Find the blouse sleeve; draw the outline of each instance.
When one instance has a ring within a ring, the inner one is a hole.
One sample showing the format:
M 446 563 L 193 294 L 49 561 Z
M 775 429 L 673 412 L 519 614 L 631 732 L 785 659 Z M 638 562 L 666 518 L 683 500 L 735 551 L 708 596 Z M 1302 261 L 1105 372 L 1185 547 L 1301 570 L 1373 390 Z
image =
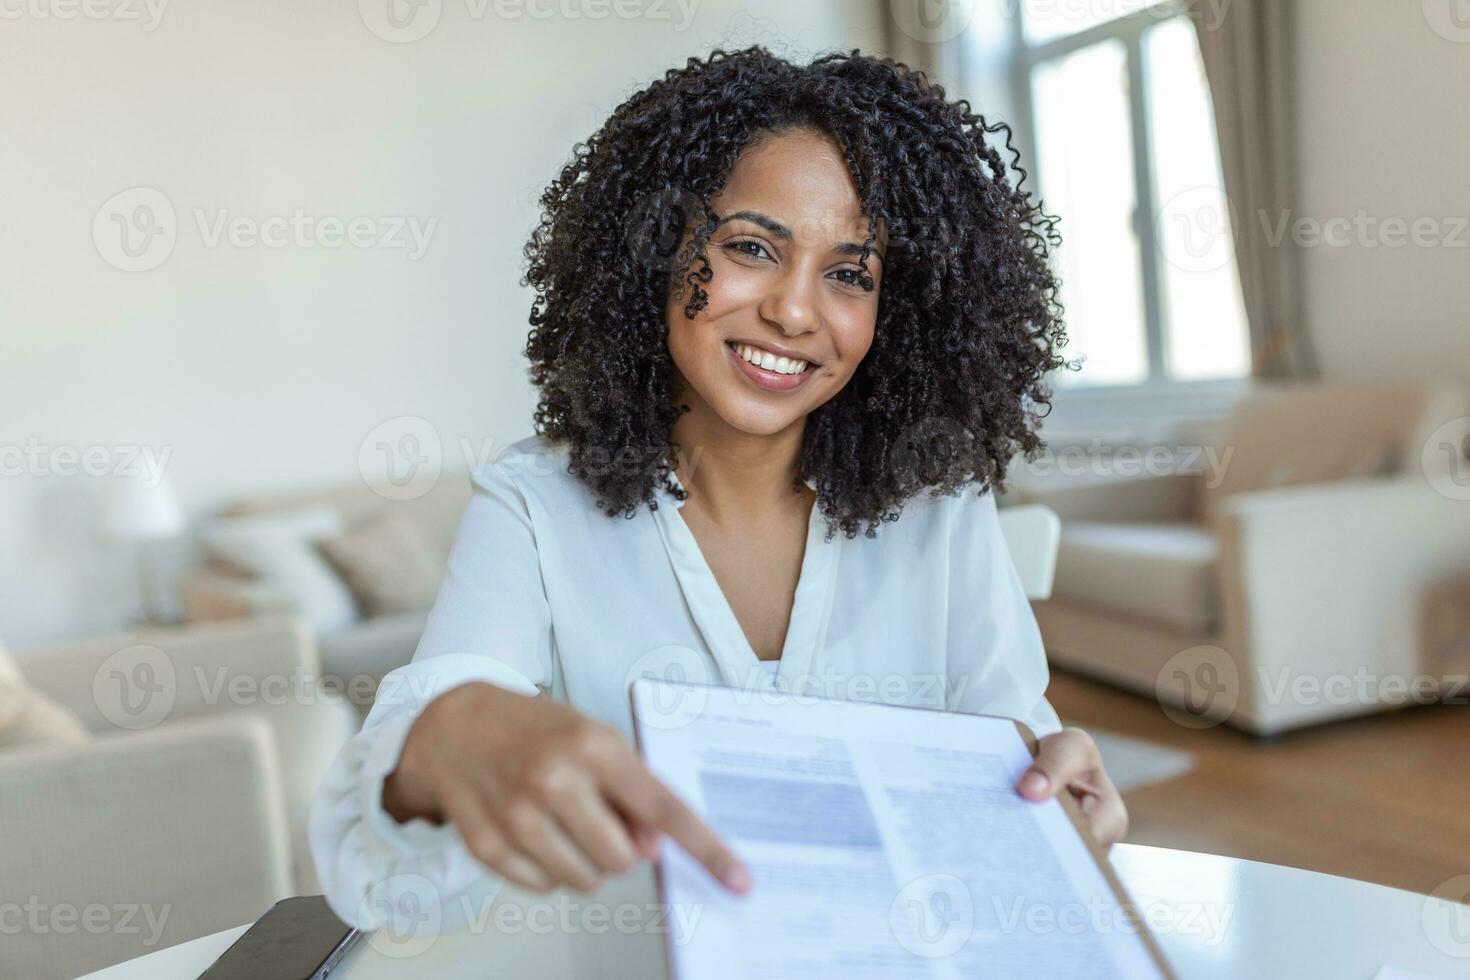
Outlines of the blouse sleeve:
M 964 491 L 952 507 L 955 523 L 951 528 L 951 554 L 948 647 L 949 710 L 1008 716 L 1026 722 L 1039 738 L 1061 729 L 1059 718 L 1045 696 L 1049 673 L 1039 628 L 1001 530 L 994 495 Z
M 310 850 L 329 906 L 344 921 L 366 931 L 383 927 L 399 909 L 437 909 L 436 924 L 447 931 L 461 927 L 465 902 L 452 899 L 464 895 L 493 896 L 500 882 L 474 859 L 451 824 L 437 826 L 419 818 L 399 824 L 382 808 L 383 781 L 396 767 L 409 730 L 429 702 L 457 685 L 484 681 L 532 696 L 552 686 L 552 621 L 542 581 L 533 529 L 523 493 L 499 463 L 478 473 L 450 553 L 447 572 L 412 662 L 385 675 L 361 731 L 349 740 L 330 767 L 314 798 L 309 827 Z

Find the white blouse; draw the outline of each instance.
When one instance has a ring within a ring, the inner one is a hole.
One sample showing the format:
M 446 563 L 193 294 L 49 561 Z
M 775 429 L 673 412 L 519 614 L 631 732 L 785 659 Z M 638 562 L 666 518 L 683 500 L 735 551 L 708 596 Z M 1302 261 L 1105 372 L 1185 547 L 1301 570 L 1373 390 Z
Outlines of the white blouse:
M 627 686 L 640 676 L 737 686 L 764 697 L 830 696 L 1016 717 L 1043 736 L 1062 727 L 1044 696 L 1048 675 L 1040 633 L 1000 530 L 993 495 L 968 491 L 956 497 L 916 497 L 872 538 L 825 537 L 825 521 L 815 505 L 780 662 L 763 665 L 750 646 L 679 510 L 683 502 L 661 489 L 658 509 L 641 508 L 633 519 L 604 515 L 583 483 L 567 473 L 567 453 L 532 437 L 517 443 L 473 477 L 474 490 L 451 550 L 448 572 L 413 660 L 385 677 L 362 729 L 341 751 L 320 786 L 311 815 L 310 846 L 328 902 L 340 918 L 363 929 L 378 929 L 402 886 L 431 889 L 443 899 L 444 929 L 457 928 L 471 896 L 492 896 L 500 883 L 473 858 L 453 828 L 417 819 L 399 825 L 381 807 L 382 784 L 396 764 L 408 731 L 427 702 L 456 685 L 482 680 L 528 694 L 545 693 L 632 736 Z

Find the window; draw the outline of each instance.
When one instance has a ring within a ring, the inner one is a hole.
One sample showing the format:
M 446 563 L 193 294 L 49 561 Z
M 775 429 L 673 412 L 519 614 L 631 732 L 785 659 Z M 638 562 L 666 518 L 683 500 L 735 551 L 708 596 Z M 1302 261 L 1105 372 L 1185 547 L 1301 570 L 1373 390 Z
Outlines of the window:
M 1016 29 L 1019 112 L 1030 119 L 1031 165 L 1047 211 L 1060 216 L 1063 244 L 1055 256 L 1070 339 L 1065 356 L 1083 361 L 1082 370 L 1058 374 L 1058 388 L 1141 385 L 1240 378 L 1249 372 L 1248 333 L 1241 295 L 1209 93 L 1193 25 L 1178 0 L 1024 0 Z

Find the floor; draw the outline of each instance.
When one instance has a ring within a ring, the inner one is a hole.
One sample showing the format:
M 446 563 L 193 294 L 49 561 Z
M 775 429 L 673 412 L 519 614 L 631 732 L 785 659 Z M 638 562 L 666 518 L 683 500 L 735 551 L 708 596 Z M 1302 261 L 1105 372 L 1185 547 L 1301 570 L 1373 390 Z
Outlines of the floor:
M 1470 707 L 1459 705 L 1416 707 L 1284 735 L 1272 741 L 1257 740 L 1224 727 L 1194 732 L 1176 725 L 1150 700 L 1055 669 L 1048 696 L 1067 724 L 1100 727 L 1194 752 L 1197 763 L 1194 771 L 1166 783 L 1142 787 L 1125 796 L 1132 820 L 1128 841 L 1210 852 L 1315 870 L 1427 893 L 1452 876 L 1470 873 Z

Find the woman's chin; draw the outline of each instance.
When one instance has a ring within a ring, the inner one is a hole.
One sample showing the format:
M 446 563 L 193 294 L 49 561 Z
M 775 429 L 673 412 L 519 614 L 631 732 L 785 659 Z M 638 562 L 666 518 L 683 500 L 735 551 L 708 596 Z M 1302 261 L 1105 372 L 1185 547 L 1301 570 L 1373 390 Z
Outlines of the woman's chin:
M 789 407 L 754 404 L 748 399 L 741 398 L 718 407 L 718 414 L 727 425 L 742 433 L 753 436 L 771 436 L 783 432 L 802 420 L 806 413 Z

